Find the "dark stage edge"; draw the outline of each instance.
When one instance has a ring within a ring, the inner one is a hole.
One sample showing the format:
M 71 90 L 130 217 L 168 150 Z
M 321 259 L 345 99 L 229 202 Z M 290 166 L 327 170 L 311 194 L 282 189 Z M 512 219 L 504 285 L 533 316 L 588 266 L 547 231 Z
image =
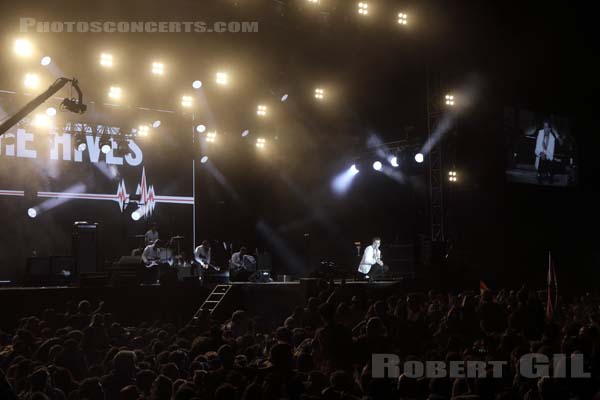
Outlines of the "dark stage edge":
M 190 320 L 217 284 L 193 285 L 182 284 L 173 286 L 150 285 L 83 287 L 71 286 L 23 287 L 0 287 L 0 294 L 0 329 L 11 331 L 17 326 L 19 318 L 34 315 L 40 315 L 44 309 L 51 308 L 64 311 L 68 304 L 76 304 L 82 300 L 90 301 L 94 309 L 103 300 L 103 312 L 112 313 L 115 320 L 125 325 L 159 320 L 172 322 L 180 326 Z M 303 279 L 299 281 L 285 282 L 253 283 L 237 282 L 232 284 L 232 288 L 227 301 L 215 317 L 224 321 L 235 309 L 243 309 L 263 320 L 266 326 L 272 327 L 276 320 L 280 325 L 285 317 L 289 316 L 294 307 L 305 305 L 307 299 L 312 296 L 317 296 L 320 290 L 317 279 Z M 370 295 L 383 294 L 402 287 L 402 281 L 378 281 L 370 282 L 349 280 L 345 282 L 347 295 Z M 334 284 L 339 287 L 343 282 L 335 279 Z

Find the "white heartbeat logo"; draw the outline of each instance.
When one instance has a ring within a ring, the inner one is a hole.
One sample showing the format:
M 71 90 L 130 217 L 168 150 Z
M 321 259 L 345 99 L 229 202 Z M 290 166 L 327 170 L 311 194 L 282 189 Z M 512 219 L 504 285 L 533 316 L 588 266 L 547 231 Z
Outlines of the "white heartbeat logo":
M 194 205 L 194 197 L 166 196 L 159 196 L 155 194 L 153 185 L 147 185 L 145 167 L 143 167 L 141 179 L 137 186 L 135 194 L 139 196 L 139 200 L 136 201 L 139 207 L 138 212 L 142 216 L 151 216 L 157 203 L 183 204 Z M 60 198 L 73 199 L 96 200 L 107 200 L 117 202 L 122 212 L 130 201 L 130 196 L 127 192 L 124 178 L 118 185 L 116 194 L 102 194 L 84 193 L 62 192 L 38 192 L 36 196 L 44 198 Z

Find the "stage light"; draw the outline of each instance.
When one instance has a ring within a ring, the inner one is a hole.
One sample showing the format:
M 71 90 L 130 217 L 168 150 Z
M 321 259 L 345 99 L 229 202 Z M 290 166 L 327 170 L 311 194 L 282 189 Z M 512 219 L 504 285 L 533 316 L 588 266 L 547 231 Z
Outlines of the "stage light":
M 217 72 L 216 77 L 216 83 L 220 85 L 227 85 L 229 81 L 229 78 L 227 73 L 223 72 Z
M 28 40 L 24 39 L 16 39 L 14 45 L 14 51 L 18 56 L 27 57 L 31 56 L 33 52 L 33 47 L 32 43 Z
M 181 99 L 181 106 L 184 107 L 188 108 L 192 106 L 193 102 L 193 100 L 192 96 L 187 95 L 183 95 Z
M 448 180 L 451 182 L 457 182 L 457 172 L 452 170 L 448 172 Z
M 28 216 L 31 218 L 36 218 L 38 213 L 36 209 L 37 208 L 29 208 L 27 211 Z
M 407 14 L 405 13 L 399 13 L 398 16 L 398 24 L 405 25 L 407 24 Z
M 34 117 L 33 125 L 39 128 L 46 128 L 50 127 L 50 120 L 48 116 L 44 114 L 36 114 Z
M 359 2 L 358 5 L 358 13 L 363 16 L 368 15 L 369 11 L 368 10 L 369 7 L 368 3 L 364 2 Z
M 307 3 L 318 4 L 319 2 L 319 0 L 306 0 L 309 2 Z
M 104 154 L 108 154 L 112 149 L 112 144 L 110 138 L 106 135 L 102 135 L 100 139 L 100 144 L 101 152 Z
M 281 98 L 281 102 L 285 102 L 288 98 L 289 97 L 288 94 L 284 94 Z
M 261 149 L 265 148 L 266 144 L 266 140 L 263 138 L 257 138 L 256 143 L 256 147 L 260 149 Z
M 46 109 L 46 115 L 51 116 L 49 117 L 53 117 L 55 116 L 57 112 L 55 108 L 54 107 L 50 107 Z
M 159 75 L 163 75 L 164 73 L 164 64 L 160 62 L 153 62 L 152 65 L 152 74 Z
M 100 64 L 101 66 L 109 68 L 113 66 L 113 58 L 112 54 L 105 53 L 101 53 L 100 58 Z
M 47 56 L 43 56 L 40 62 L 40 64 L 43 66 L 47 66 L 51 64 L 51 57 Z
M 196 126 L 196 131 L 200 133 L 202 133 L 206 130 L 206 126 L 202 124 L 200 124 Z
M 157 128 L 161 126 L 161 122 L 160 120 L 156 120 L 152 123 L 152 127 L 155 128 Z
M 210 143 L 214 143 L 216 141 L 217 133 L 218 132 L 213 131 L 206 133 L 206 141 Z
M 38 87 L 40 82 L 39 77 L 37 74 L 30 73 L 26 73 L 24 81 L 24 85 L 25 87 L 30 89 L 34 89 Z
M 422 163 L 424 160 L 424 155 L 422 153 L 419 153 L 415 154 L 414 158 L 417 163 Z
M 324 89 L 320 88 L 316 88 L 315 91 L 314 95 L 316 99 L 320 100 L 324 99 Z
M 195 80 L 194 82 L 193 80 L 192 87 L 195 89 L 200 89 L 202 86 L 202 82 L 199 80 Z
M 133 212 L 132 212 L 131 216 L 132 220 L 137 221 L 141 219 L 142 215 L 142 214 L 139 209 L 138 209 Z
M 398 167 L 399 166 L 398 161 L 398 160 L 397 156 L 393 156 L 390 160 L 390 164 L 394 167 Z
M 148 136 L 149 132 L 149 126 L 147 125 L 140 125 L 138 128 L 138 135 L 143 136 Z
M 77 151 L 81 152 L 85 151 L 87 147 L 87 143 L 86 134 L 83 132 L 79 132 L 75 134 L 75 140 L 74 138 L 75 143 L 75 147 Z
M 242 138 L 243 137 L 247 137 L 250 133 L 251 132 L 247 129 L 245 130 L 241 133 Z
M 122 94 L 122 91 L 120 87 L 112 86 L 109 88 L 109 92 L 108 94 L 109 98 L 117 100 L 121 98 Z
M 454 106 L 455 104 L 454 97 L 455 96 L 451 94 L 447 94 L 446 96 L 445 94 L 445 104 L 448 106 Z
M 260 116 L 266 116 L 267 112 L 267 107 L 264 105 L 258 105 L 257 110 L 257 115 Z
M 357 168 L 356 164 L 352 164 L 349 170 L 354 176 L 356 174 L 359 173 L 359 169 Z
M 373 169 L 377 171 L 381 171 L 381 170 L 383 166 L 381 162 L 379 161 L 375 161 L 372 165 Z
M 200 160 L 201 163 L 204 164 L 207 162 L 208 162 L 208 156 L 203 156 Z

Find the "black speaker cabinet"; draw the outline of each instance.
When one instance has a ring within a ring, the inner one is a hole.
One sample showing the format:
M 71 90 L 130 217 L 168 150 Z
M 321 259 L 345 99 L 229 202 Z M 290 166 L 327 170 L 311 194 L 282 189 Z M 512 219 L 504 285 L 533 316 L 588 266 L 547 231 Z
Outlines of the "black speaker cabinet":
M 75 222 L 73 226 L 73 243 L 72 252 L 75 260 L 76 270 L 78 274 L 94 273 L 99 272 L 98 267 L 98 223 Z

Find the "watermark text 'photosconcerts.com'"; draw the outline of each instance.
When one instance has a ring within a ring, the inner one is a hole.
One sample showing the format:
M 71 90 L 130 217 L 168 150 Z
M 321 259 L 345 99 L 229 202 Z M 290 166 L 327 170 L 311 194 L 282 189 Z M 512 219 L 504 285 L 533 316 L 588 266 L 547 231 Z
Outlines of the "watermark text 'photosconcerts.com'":
M 19 21 L 19 31 L 22 33 L 254 33 L 258 32 L 259 26 L 258 21 L 218 21 L 214 22 L 196 21 L 41 21 L 34 18 L 21 17 Z
M 480 361 L 476 360 L 462 361 L 407 361 L 401 364 L 399 356 L 393 354 L 372 354 L 372 377 L 377 378 L 398 378 L 402 373 L 409 378 L 483 378 L 488 377 L 501 378 L 508 365 L 508 361 Z M 525 378 L 538 378 L 551 376 L 557 378 L 591 378 L 591 373 L 585 370 L 584 358 L 583 354 L 555 354 L 551 357 L 537 353 L 524 354 L 519 360 L 518 367 L 518 373 Z

